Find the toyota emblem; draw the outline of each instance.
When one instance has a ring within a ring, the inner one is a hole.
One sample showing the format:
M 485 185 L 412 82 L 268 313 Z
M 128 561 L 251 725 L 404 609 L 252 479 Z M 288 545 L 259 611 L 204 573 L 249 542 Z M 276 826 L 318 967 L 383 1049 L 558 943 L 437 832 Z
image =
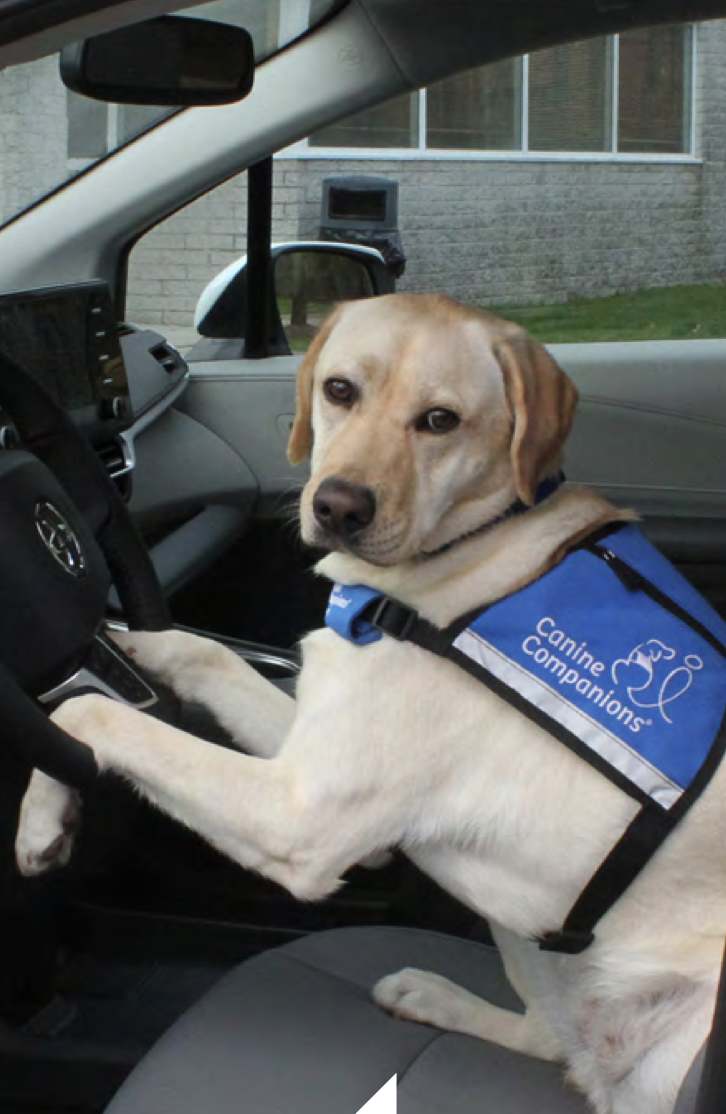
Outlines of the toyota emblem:
M 54 558 L 66 572 L 75 577 L 79 577 L 85 573 L 87 565 L 85 556 L 78 536 L 62 514 L 52 503 L 44 500 L 36 504 L 35 517 L 36 525 L 40 538 Z

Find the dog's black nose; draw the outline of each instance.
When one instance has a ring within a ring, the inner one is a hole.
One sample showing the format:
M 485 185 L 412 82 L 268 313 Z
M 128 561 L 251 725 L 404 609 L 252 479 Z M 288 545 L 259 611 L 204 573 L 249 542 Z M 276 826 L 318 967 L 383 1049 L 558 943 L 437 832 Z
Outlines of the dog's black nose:
M 374 492 L 366 486 L 352 483 L 332 477 L 322 481 L 313 498 L 313 509 L 317 522 L 327 530 L 343 537 L 350 537 L 360 531 L 372 522 L 376 511 L 376 502 Z

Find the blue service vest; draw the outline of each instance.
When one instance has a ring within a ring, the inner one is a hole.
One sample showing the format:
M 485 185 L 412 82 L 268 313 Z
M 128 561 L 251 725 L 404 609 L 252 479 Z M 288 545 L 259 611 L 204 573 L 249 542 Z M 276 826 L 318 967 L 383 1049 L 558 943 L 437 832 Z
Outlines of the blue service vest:
M 726 747 L 726 623 L 635 526 L 615 524 L 598 531 L 572 550 L 554 569 L 518 592 L 460 618 L 441 631 L 407 607 L 364 586 L 334 586 L 325 624 L 362 646 L 389 634 L 412 641 L 452 660 L 564 742 L 644 806 L 592 883 L 593 889 L 575 921 L 580 927 L 549 934 L 552 949 L 577 951 L 591 941 L 594 923 L 627 887 L 708 782 Z M 597 885 L 611 897 L 605 906 Z

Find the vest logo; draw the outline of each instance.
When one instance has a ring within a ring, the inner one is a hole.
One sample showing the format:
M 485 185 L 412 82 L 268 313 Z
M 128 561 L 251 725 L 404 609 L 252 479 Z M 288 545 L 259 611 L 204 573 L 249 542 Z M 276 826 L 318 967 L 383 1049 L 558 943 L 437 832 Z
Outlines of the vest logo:
M 352 599 L 345 596 L 341 591 L 338 585 L 336 585 L 333 590 L 329 599 L 328 606 L 340 608 L 344 610 L 348 608 L 353 603 Z
M 626 688 L 631 703 L 642 709 L 658 709 L 663 719 L 670 725 L 673 721 L 666 712 L 665 707 L 681 697 L 691 688 L 695 673 L 703 669 L 704 661 L 695 654 L 686 654 L 681 665 L 675 664 L 679 652 L 656 639 L 651 639 L 634 648 L 628 657 L 614 661 L 611 672 L 614 683 L 620 683 L 620 678 L 626 669 L 630 679 L 642 680 L 643 684 L 631 684 Z
M 624 658 L 619 658 L 610 666 L 597 658 L 586 641 L 578 641 L 559 628 L 553 616 L 544 616 L 536 624 L 535 631 L 523 639 L 521 649 L 562 688 L 572 686 L 579 695 L 636 734 L 644 728 L 653 726 L 653 719 L 637 713 L 651 710 L 659 715 L 665 723 L 673 724 L 668 708 L 691 688 L 695 676 L 704 666 L 703 660 L 695 654 L 686 654 L 679 663 L 677 650 L 656 639 L 639 644 Z

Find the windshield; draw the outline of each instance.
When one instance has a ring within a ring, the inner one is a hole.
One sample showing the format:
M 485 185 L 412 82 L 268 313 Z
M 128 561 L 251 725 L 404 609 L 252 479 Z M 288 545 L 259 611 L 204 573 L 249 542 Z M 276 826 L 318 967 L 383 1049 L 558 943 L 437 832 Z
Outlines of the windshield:
M 83 97 L 66 89 L 59 76 L 58 54 L 6 69 L 0 72 L 0 225 L 7 222 L 57 187 L 177 111 L 173 109 L 109 104 Z M 252 36 L 258 63 L 290 43 L 340 5 L 339 0 L 218 0 L 182 9 L 177 14 L 244 26 Z

